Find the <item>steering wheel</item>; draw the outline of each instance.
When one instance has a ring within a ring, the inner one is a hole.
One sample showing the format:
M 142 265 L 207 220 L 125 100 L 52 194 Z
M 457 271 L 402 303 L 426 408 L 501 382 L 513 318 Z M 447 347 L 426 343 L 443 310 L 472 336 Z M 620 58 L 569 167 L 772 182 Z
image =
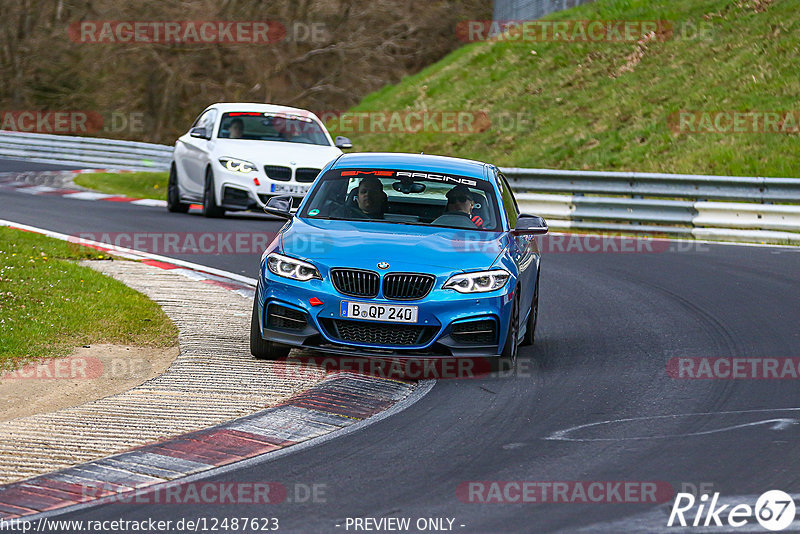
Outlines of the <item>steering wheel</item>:
M 447 212 L 437 218 L 430 224 L 469 229 L 473 229 L 477 227 L 476 223 L 471 219 L 470 215 L 464 212 Z

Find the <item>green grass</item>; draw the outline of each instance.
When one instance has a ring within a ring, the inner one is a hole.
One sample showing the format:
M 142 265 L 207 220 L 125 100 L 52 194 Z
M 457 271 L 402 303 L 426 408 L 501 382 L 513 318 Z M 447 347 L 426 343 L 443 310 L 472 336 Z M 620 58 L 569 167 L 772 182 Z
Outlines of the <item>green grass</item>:
M 0 368 L 12 368 L 34 359 L 64 355 L 77 346 L 102 342 L 154 347 L 168 347 L 176 344 L 177 330 L 157 304 L 121 283 L 90 268 L 77 265 L 73 259 L 110 259 L 105 255 L 92 249 L 30 233 L 0 226 Z
M 137 198 L 166 200 L 168 177 L 169 172 L 135 172 L 131 173 L 92 173 L 80 174 L 74 180 L 76 184 L 99 192 Z
M 621 71 L 638 47 L 637 43 L 487 42 L 468 44 L 417 74 L 371 94 L 351 111 L 459 110 L 488 112 L 493 125 L 482 133 L 454 134 L 429 133 L 350 133 L 357 150 L 419 152 L 442 154 L 489 161 L 502 166 L 791 177 L 800 176 L 797 134 L 765 133 L 716 134 L 676 133 L 668 127 L 668 117 L 679 110 L 796 111 L 800 97 L 800 49 L 797 38 L 800 33 L 800 0 L 600 0 L 547 17 L 562 20 L 670 20 L 679 28 L 704 27 L 705 39 L 672 38 L 648 41 L 638 64 L 629 71 Z M 500 117 L 514 117 L 512 124 L 499 128 Z

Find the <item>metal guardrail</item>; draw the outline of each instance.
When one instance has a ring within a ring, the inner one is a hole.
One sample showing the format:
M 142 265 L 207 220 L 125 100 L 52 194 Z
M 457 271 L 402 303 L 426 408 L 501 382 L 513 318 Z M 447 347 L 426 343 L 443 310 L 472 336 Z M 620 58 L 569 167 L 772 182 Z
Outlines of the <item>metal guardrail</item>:
M 503 168 L 503 172 L 509 180 L 522 210 L 545 217 L 553 228 L 674 235 L 707 239 L 776 243 L 800 244 L 800 178 L 737 177 L 620 172 L 570 171 L 535 169 Z
M 513 186 L 543 191 L 582 194 L 636 195 L 658 197 L 715 200 L 744 200 L 750 202 L 785 202 L 800 203 L 800 178 L 733 177 L 727 176 L 668 174 L 652 173 L 579 171 L 535 169 L 503 168 L 504 173 Z
M 800 178 L 735 177 L 623 172 L 572 171 L 537 169 L 503 168 L 522 210 L 545 217 L 553 229 L 656 234 L 739 241 L 800 244 Z M 172 146 L 93 138 L 0 131 L 0 157 L 64 164 L 93 168 L 167 171 L 171 160 Z
M 63 164 L 89 168 L 165 171 L 169 169 L 173 147 L 155 144 L 86 137 L 69 136 L 8 131 L 0 131 L 0 157 L 4 158 L 23 159 L 45 163 Z

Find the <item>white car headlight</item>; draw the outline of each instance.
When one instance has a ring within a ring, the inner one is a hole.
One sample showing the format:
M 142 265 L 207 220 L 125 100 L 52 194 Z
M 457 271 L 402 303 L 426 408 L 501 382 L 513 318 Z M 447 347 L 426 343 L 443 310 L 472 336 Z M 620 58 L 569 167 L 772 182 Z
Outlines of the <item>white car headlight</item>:
M 250 162 L 230 157 L 221 157 L 219 160 L 220 164 L 228 170 L 232 172 L 236 172 L 245 174 L 256 171 L 257 169 L 256 165 Z
M 444 284 L 443 289 L 452 289 L 460 293 L 477 293 L 494 291 L 503 287 L 507 282 L 510 277 L 510 273 L 502 269 L 460 274 L 454 275 Z
M 274 274 L 279 276 L 302 281 L 307 281 L 313 279 L 321 279 L 319 272 L 315 266 L 307 262 L 289 257 L 276 253 L 272 253 L 267 256 L 266 263 L 269 270 Z

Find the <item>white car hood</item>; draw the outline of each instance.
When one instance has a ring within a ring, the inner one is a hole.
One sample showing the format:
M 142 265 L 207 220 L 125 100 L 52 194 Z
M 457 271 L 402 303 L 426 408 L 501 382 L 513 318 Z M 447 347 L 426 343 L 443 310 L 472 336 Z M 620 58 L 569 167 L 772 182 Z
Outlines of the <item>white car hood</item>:
M 297 143 L 269 141 L 216 139 L 211 147 L 211 154 L 216 158 L 227 156 L 249 161 L 259 166 L 266 165 L 275 165 L 301 167 L 323 168 L 330 161 L 341 155 L 342 151 L 335 147 Z

